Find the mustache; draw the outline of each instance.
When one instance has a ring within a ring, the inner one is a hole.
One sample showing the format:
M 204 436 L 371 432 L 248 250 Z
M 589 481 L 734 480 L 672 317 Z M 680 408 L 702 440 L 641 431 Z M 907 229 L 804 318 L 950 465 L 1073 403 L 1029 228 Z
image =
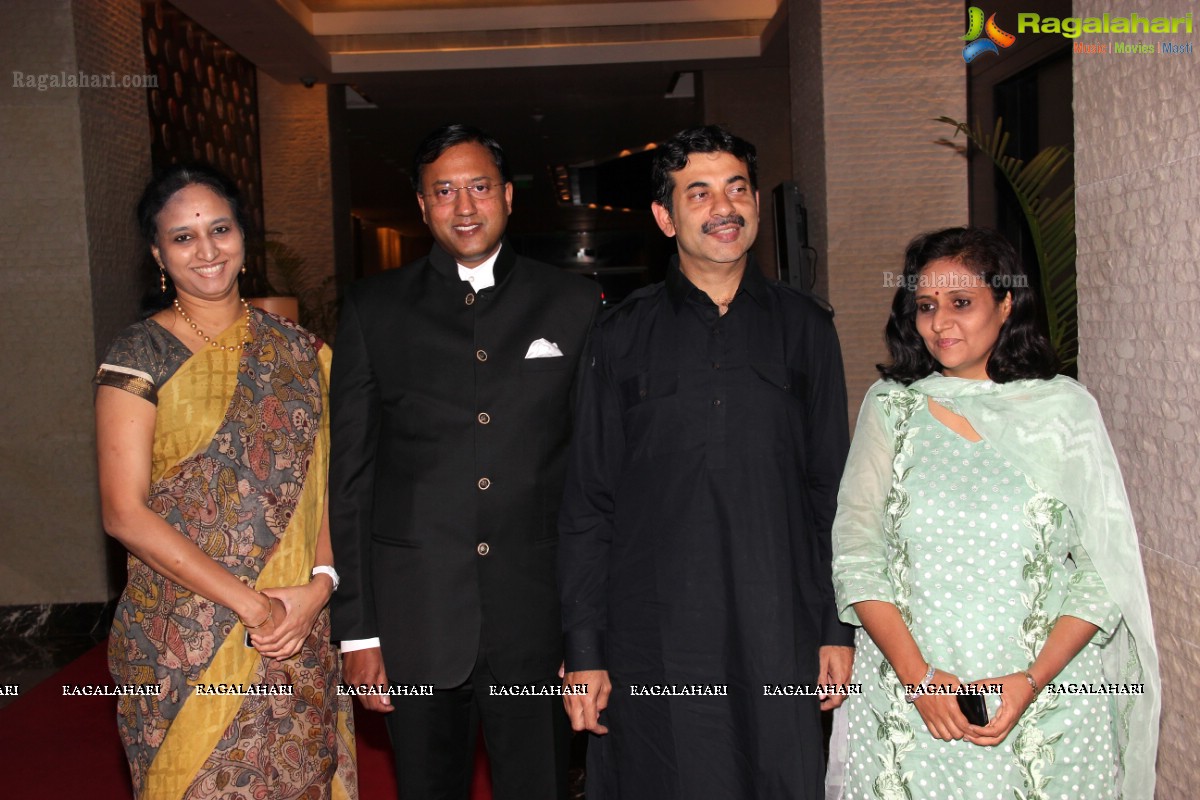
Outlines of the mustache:
M 715 218 L 708 221 L 703 224 L 701 230 L 702 234 L 707 234 L 719 228 L 732 224 L 742 227 L 745 227 L 745 218 L 739 214 L 733 214 L 727 216 Z

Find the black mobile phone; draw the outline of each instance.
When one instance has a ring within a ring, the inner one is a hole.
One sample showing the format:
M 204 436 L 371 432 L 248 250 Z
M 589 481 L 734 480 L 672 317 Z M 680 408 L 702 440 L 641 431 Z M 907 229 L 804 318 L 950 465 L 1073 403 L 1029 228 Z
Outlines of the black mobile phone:
M 961 693 L 956 696 L 959 707 L 969 723 L 981 727 L 988 723 L 989 719 L 984 696 L 979 693 Z
M 244 636 L 244 643 L 245 647 L 249 648 L 253 648 L 253 644 L 251 638 L 250 631 L 246 629 Z

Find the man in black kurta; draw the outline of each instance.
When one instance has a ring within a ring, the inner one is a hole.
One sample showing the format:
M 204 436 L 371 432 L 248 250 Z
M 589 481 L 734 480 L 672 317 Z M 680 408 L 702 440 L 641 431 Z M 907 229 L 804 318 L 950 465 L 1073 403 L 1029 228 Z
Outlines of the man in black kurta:
M 830 530 L 848 441 L 844 380 L 837 337 L 829 314 L 802 293 L 764 278 L 749 253 L 758 219 L 753 146 L 716 127 L 683 132 L 657 151 L 655 217 L 680 246 L 664 282 L 634 293 L 593 331 L 588 363 L 582 375 L 560 526 L 559 579 L 566 639 L 566 684 L 588 683 L 589 695 L 566 699 L 574 728 L 600 734 L 589 741 L 588 800 L 791 800 L 823 797 L 820 709 L 836 706 L 843 696 L 796 696 L 794 687 L 849 683 L 852 631 L 837 621 L 831 578 Z
M 350 286 L 343 305 L 332 372 L 331 537 L 341 585 L 331 601 L 334 638 L 341 640 L 346 683 L 406 687 L 434 686 L 433 694 L 360 695 L 363 706 L 386 714 L 402 800 L 467 800 L 477 731 L 483 725 L 496 800 L 565 800 L 569 731 L 558 697 L 496 694 L 492 687 L 557 687 L 562 650 L 555 576 L 558 513 L 571 425 L 571 393 L 600 297 L 596 284 L 516 254 L 503 236 L 512 200 L 512 184 L 500 145 L 477 129 L 455 124 L 432 133 L 418 149 L 413 168 L 414 187 L 426 222 L 437 242 L 429 256 Z

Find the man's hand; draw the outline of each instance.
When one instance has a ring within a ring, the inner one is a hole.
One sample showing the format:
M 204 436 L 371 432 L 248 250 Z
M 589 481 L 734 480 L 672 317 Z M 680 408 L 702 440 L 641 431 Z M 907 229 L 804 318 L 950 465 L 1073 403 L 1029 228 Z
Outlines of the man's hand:
M 343 680 L 348 685 L 355 686 L 359 685 L 382 686 L 385 693 L 389 686 L 380 648 L 372 647 L 343 654 Z M 378 712 L 387 713 L 394 711 L 389 694 L 358 694 L 358 700 L 366 709 Z
M 855 648 L 842 646 L 820 646 L 819 651 L 819 674 L 817 680 L 818 685 L 827 685 L 832 684 L 844 686 L 850 684 Z M 820 694 L 820 710 L 831 710 L 841 705 L 846 699 L 848 695 L 844 693 Z
M 588 731 L 600 735 L 608 733 L 608 728 L 599 722 L 599 713 L 607 708 L 612 686 L 607 670 L 589 670 L 567 673 L 564 678 L 564 686 L 573 686 L 586 683 L 587 693 L 582 695 L 563 695 L 564 706 L 574 731 Z

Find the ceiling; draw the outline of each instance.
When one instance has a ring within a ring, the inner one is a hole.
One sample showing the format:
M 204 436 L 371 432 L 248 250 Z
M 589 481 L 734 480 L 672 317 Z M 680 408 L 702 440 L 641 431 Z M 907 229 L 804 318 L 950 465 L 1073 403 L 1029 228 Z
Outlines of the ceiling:
M 354 214 L 375 224 L 413 230 L 420 226 L 407 176 L 407 162 L 418 141 L 436 126 L 456 121 L 479 125 L 503 143 L 519 181 L 512 226 L 530 230 L 619 228 L 648 224 L 648 213 L 627 214 L 563 207 L 558 202 L 551 174 L 554 166 L 606 159 L 664 138 L 702 120 L 701 88 L 704 69 L 786 63 L 786 47 L 774 40 L 787 4 L 777 0 L 610 0 L 606 2 L 522 0 L 173 0 L 175 5 L 275 79 L 287 83 L 347 84 L 357 93 L 346 114 Z M 676 83 L 680 73 L 694 72 L 697 84 Z

